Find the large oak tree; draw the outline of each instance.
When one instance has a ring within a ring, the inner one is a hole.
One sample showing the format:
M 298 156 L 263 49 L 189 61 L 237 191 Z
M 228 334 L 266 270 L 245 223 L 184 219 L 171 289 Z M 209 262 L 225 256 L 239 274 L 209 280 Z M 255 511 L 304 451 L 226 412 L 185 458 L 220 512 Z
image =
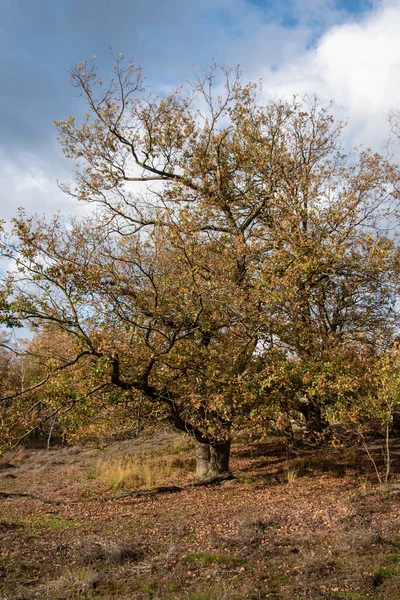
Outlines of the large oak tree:
M 326 356 L 359 356 L 372 345 L 377 353 L 392 335 L 395 319 L 397 241 L 390 231 L 396 217 L 396 169 L 379 156 L 367 150 L 347 158 L 341 148 L 342 127 L 316 99 L 264 103 L 261 90 L 254 84 L 243 84 L 238 73 L 214 67 L 185 92 L 181 88 L 165 98 L 155 97 L 144 85 L 140 71 L 117 56 L 114 78 L 106 87 L 92 64 L 80 63 L 70 76 L 86 100 L 89 112 L 80 124 L 72 117 L 57 123 L 64 152 L 77 163 L 76 182 L 64 191 L 95 207 L 93 216 L 67 222 L 59 218 L 49 222 L 21 214 L 14 222 L 13 237 L 3 241 L 2 252 L 17 265 L 4 284 L 4 318 L 41 327 L 50 325 L 73 339 L 74 354 L 52 364 L 50 379 L 66 373 L 80 374 L 73 402 L 84 402 L 87 395 L 102 403 L 146 401 L 177 428 L 194 436 L 199 445 L 198 475 L 218 474 L 228 469 L 231 438 L 244 421 L 283 407 L 318 416 L 325 405 L 347 394 L 332 394 L 332 382 L 311 373 L 327 365 Z M 299 372 L 301 383 L 276 403 L 276 374 L 282 372 L 282 363 Z M 318 380 L 318 389 L 305 383 Z M 355 384 L 348 395 L 354 398 Z

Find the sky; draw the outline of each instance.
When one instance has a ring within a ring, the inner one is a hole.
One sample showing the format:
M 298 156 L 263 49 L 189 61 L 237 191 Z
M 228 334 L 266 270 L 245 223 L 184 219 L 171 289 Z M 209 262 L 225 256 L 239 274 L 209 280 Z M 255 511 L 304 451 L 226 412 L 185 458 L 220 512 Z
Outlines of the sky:
M 350 123 L 344 140 L 348 149 L 361 144 L 382 151 L 390 132 L 387 120 L 388 110 L 400 108 L 400 0 L 167 0 L 0 0 L 0 219 L 10 219 L 21 206 L 29 212 L 50 213 L 60 210 L 64 213 L 78 212 L 77 204 L 58 189 L 57 182 L 71 181 L 73 165 L 63 156 L 57 144 L 53 120 L 81 113 L 81 105 L 76 90 L 68 84 L 67 68 L 95 55 L 104 80 L 111 71 L 110 47 L 128 57 L 133 57 L 155 89 L 166 90 L 190 79 L 194 68 L 206 68 L 212 60 L 233 66 L 240 65 L 246 80 L 263 80 L 265 98 L 290 98 L 293 94 L 315 93 L 326 102 L 333 101 L 334 114 Z

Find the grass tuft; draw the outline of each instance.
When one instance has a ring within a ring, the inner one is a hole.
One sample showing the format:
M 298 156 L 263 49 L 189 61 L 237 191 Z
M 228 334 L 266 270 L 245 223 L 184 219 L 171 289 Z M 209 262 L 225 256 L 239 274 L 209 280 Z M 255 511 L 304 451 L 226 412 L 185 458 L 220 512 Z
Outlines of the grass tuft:
M 123 459 L 107 459 L 99 461 L 95 466 L 88 470 L 86 475 L 88 479 L 97 480 L 102 482 L 108 486 L 113 492 L 123 489 L 130 489 L 141 488 L 150 489 L 165 484 L 173 477 L 178 475 L 181 467 L 181 459 L 178 460 L 172 456 L 165 456 L 161 457 L 146 457 Z

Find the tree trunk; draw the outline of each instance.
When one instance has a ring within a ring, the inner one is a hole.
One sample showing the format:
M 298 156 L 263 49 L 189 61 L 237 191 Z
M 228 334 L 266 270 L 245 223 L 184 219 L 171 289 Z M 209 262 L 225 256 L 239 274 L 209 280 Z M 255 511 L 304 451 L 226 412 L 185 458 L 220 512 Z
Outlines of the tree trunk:
M 196 451 L 196 475 L 198 479 L 206 479 L 227 473 L 229 472 L 229 463 L 231 440 L 225 441 L 213 444 L 198 444 Z
M 392 429 L 392 434 L 396 436 L 399 436 L 400 434 L 400 409 L 399 411 L 395 411 L 393 414 Z
M 322 415 L 321 407 L 316 403 L 311 403 L 302 405 L 299 409 L 305 418 L 306 422 L 306 428 L 308 432 L 313 433 L 321 433 L 327 428 L 328 424 Z

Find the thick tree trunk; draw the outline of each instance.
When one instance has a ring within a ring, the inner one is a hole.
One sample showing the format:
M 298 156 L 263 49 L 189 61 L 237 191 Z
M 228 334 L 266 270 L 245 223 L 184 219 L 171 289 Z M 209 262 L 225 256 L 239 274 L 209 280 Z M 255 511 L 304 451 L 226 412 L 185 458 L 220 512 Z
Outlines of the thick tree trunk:
M 322 433 L 328 426 L 327 421 L 323 418 L 321 408 L 317 403 L 310 403 L 302 405 L 299 409 L 305 418 L 306 422 L 306 428 L 308 432 L 313 433 Z
M 196 451 L 196 475 L 198 479 L 206 479 L 220 475 L 229 472 L 229 464 L 231 440 L 225 441 L 213 444 L 198 444 Z

